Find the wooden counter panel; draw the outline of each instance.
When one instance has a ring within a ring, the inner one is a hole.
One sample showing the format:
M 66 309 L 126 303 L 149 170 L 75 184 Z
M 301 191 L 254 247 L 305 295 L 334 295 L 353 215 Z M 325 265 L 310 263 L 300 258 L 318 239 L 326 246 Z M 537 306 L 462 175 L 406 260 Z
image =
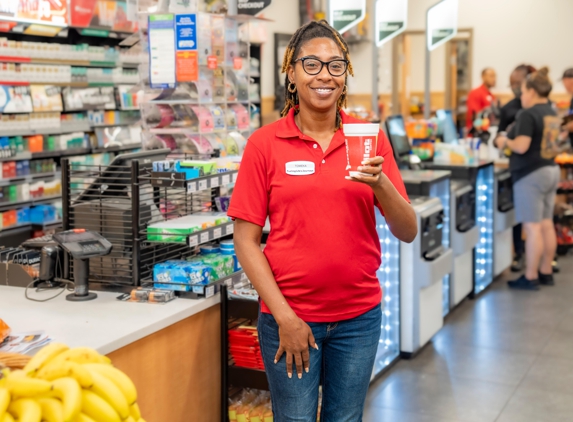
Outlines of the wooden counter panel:
M 114 365 L 126 373 L 133 381 L 137 387 L 142 415 L 147 422 L 188 422 L 192 420 L 217 421 L 221 420 L 220 409 L 221 386 L 220 381 L 220 305 L 216 305 L 164 329 L 109 354 Z

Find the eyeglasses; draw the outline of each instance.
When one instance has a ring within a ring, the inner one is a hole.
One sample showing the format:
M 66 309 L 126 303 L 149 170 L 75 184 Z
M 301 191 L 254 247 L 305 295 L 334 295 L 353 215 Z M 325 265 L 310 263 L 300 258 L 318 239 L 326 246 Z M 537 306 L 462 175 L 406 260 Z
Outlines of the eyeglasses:
M 342 76 L 347 70 L 348 65 L 348 61 L 343 59 L 338 59 L 327 62 L 324 62 L 318 59 L 309 57 L 304 57 L 294 60 L 294 63 L 301 61 L 303 69 L 307 74 L 311 75 L 315 75 L 319 74 L 322 70 L 324 65 L 326 65 L 330 75 L 335 77 Z

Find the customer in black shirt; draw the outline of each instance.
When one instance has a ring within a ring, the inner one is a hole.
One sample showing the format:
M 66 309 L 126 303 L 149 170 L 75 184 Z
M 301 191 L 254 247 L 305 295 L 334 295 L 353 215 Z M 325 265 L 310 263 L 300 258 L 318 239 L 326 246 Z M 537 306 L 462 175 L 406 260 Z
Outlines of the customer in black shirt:
M 515 97 L 503 106 L 500 110 L 500 119 L 498 127 L 498 133 L 503 134 L 515 121 L 518 112 L 522 109 L 521 98 L 521 86 L 527 75 L 537 71 L 533 66 L 523 64 L 516 67 L 510 75 L 510 85 Z M 522 237 L 522 224 L 520 223 L 513 227 L 513 235 L 514 257 L 511 267 L 511 271 L 518 272 L 523 270 L 524 262 L 525 244 Z
M 560 177 L 560 171 L 553 160 L 557 154 L 561 122 L 549 102 L 548 97 L 553 87 L 548 76 L 549 70 L 545 67 L 538 71 L 528 75 L 522 85 L 521 99 L 524 110 L 519 113 L 515 126 L 511 129 L 507 137 L 501 136 L 496 139 L 497 147 L 501 149 L 509 148 L 512 152 L 510 159 L 510 168 L 514 185 L 514 202 L 517 221 L 523 224 L 526 234 L 526 273 L 516 280 L 508 282 L 510 287 L 523 289 L 538 290 L 539 284 L 554 285 L 552 265 L 557 246 L 556 236 L 552 218 L 555 196 Z

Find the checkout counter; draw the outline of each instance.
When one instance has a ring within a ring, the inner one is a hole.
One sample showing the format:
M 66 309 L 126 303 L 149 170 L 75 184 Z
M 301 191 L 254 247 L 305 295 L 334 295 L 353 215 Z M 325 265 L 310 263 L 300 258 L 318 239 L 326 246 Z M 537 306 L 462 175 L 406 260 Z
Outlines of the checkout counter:
M 400 243 L 400 344 L 401 356 L 407 358 L 413 357 L 443 326 L 443 280 L 452 270 L 452 249 L 443 246 L 445 211 L 440 199 L 423 196 L 412 196 L 410 199 L 417 216 L 418 234 L 411 244 Z
M 513 241 L 513 228 L 516 224 L 513 197 L 513 185 L 509 169 L 496 168 L 494 174 L 495 174 L 494 199 L 494 267 L 493 272 L 495 277 L 499 275 L 511 266 L 512 261 Z

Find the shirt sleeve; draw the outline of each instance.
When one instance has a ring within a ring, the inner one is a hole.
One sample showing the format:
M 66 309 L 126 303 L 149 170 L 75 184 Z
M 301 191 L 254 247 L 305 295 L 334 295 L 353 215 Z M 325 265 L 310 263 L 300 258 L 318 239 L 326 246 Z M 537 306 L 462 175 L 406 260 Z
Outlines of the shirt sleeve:
M 268 213 L 268 177 L 266 161 L 264 156 L 257 146 L 250 140 L 245 149 L 238 174 L 238 176 L 231 199 L 227 215 L 234 219 L 241 219 L 255 224 L 264 227 Z
M 516 124 L 515 137 L 522 136 L 528 136 L 533 138 L 535 129 L 535 121 L 534 117 L 531 113 L 527 112 L 522 112 L 518 117 Z
M 406 192 L 406 189 L 395 160 L 392 147 L 386 135 L 383 131 L 380 131 L 378 138 L 377 155 L 383 157 L 384 161 L 382 165 L 383 172 L 388 178 L 403 198 L 410 204 L 410 201 Z M 384 216 L 384 210 L 374 194 L 374 203 Z
M 500 109 L 500 119 L 498 127 L 498 131 L 501 132 L 506 130 L 509 125 L 510 121 L 508 114 L 508 110 L 507 105 Z

